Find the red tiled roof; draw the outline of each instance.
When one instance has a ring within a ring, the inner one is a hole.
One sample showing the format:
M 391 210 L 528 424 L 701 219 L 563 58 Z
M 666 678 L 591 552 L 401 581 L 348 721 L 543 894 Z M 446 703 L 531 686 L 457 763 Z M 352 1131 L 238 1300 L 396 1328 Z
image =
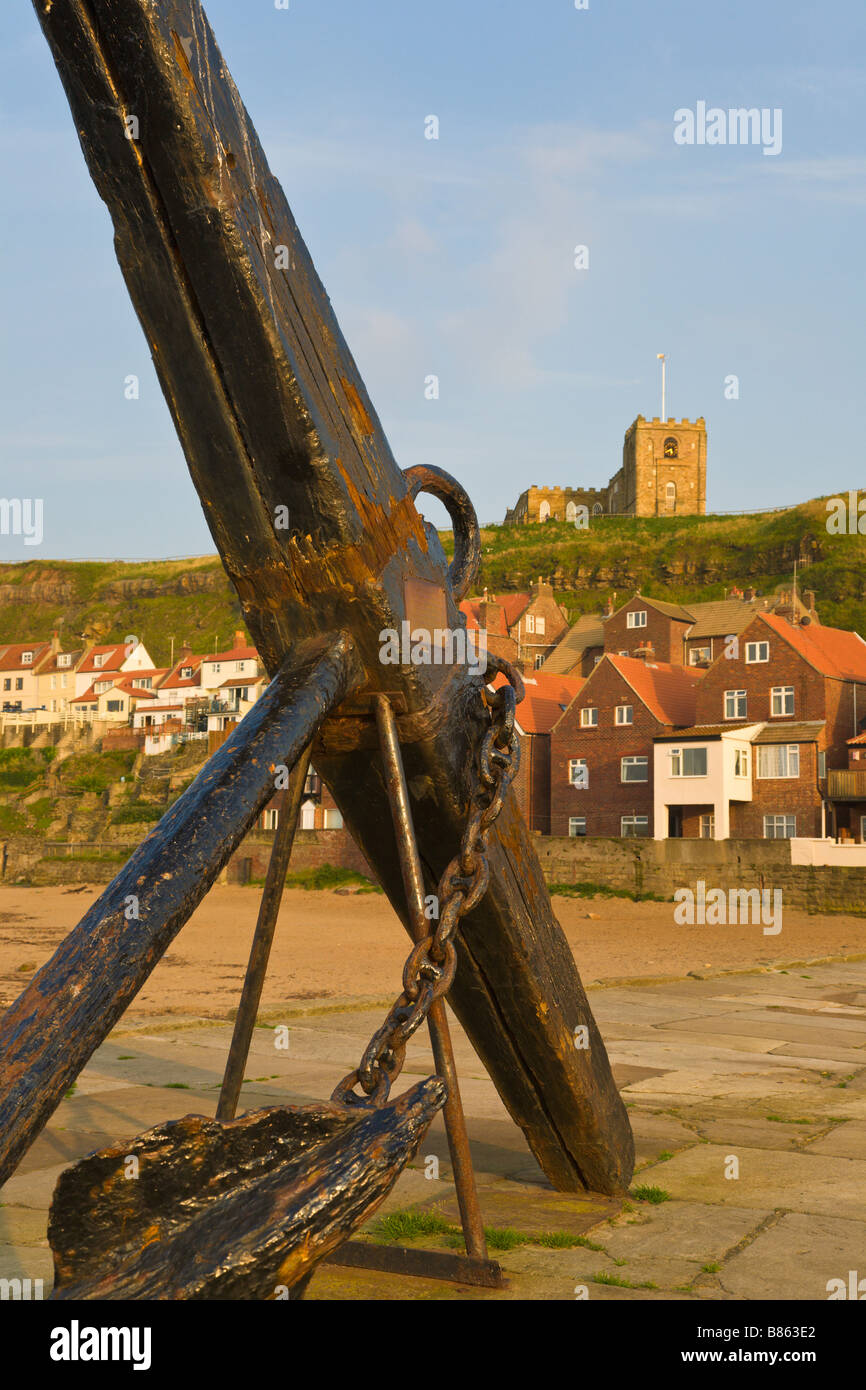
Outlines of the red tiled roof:
M 158 694 L 156 690 L 143 689 L 132 684 L 132 673 L 124 673 L 124 678 L 115 682 L 112 689 L 142 701 L 150 700 L 154 701 L 158 700 Z
M 866 745 L 866 730 L 864 732 L 846 741 L 848 746 L 861 746 Z
M 539 670 L 524 678 L 526 693 L 524 700 L 517 705 L 516 721 L 525 733 L 536 734 L 550 732 L 568 706 L 584 685 L 583 678 L 557 675 Z M 507 681 L 500 673 L 491 684 L 497 689 Z
M 125 643 L 93 647 L 88 653 L 80 668 L 81 673 L 118 671 L 127 655 Z M 98 666 L 93 663 L 96 655 L 105 655 L 108 659 Z
M 531 595 L 522 594 L 508 594 L 498 597 L 488 594 L 488 604 L 487 627 L 488 632 L 500 636 L 507 636 L 522 614 L 531 603 Z M 460 611 L 467 617 L 467 629 L 480 627 L 479 611 L 485 601 L 483 596 L 463 600 L 459 605 Z
M 170 668 L 145 668 L 145 669 L 129 671 L 123 674 L 131 680 L 142 678 L 164 676 L 168 674 Z
M 0 659 L 0 670 L 34 670 L 50 649 L 50 644 L 46 642 L 10 644 L 2 652 Z M 24 652 L 31 652 L 33 656 L 32 662 L 24 663 L 20 659 Z
M 857 633 L 811 623 L 806 626 L 794 625 L 774 614 L 762 613 L 757 616 L 782 637 L 820 673 L 833 678 L 866 681 L 866 643 Z
M 166 679 L 162 684 L 163 690 L 167 687 L 172 688 L 191 685 L 200 683 L 200 665 L 205 658 L 201 656 L 195 656 L 190 653 L 178 659 L 170 670 Z M 181 678 L 179 674 L 180 670 L 186 667 L 191 667 L 193 671 L 193 677 Z
M 697 689 L 705 672 L 661 662 L 649 662 L 642 659 L 607 654 L 602 660 L 610 662 L 654 716 L 663 724 L 675 726 L 688 726 L 694 723 Z
M 251 646 L 239 647 L 212 655 L 203 656 L 202 661 L 207 662 L 217 662 L 235 660 L 253 659 L 258 660 L 258 653 L 256 648 Z M 187 660 L 184 664 L 190 664 Z
M 39 675 L 51 674 L 56 672 L 65 673 L 74 673 L 76 663 L 81 656 L 83 649 L 79 649 L 72 652 L 56 652 L 49 661 L 39 669 Z M 57 663 L 60 655 L 70 656 L 70 663 L 62 666 Z

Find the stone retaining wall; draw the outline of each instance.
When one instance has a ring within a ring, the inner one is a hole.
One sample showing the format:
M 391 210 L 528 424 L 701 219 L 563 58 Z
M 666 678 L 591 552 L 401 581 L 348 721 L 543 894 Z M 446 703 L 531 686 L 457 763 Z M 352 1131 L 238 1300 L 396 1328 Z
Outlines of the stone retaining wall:
M 548 883 L 590 882 L 670 899 L 678 887 L 693 887 L 699 878 L 710 888 L 782 889 L 784 905 L 813 912 L 866 912 L 866 869 L 855 867 L 792 865 L 789 842 L 782 840 L 729 840 L 671 839 L 667 840 L 536 837 L 535 845 Z

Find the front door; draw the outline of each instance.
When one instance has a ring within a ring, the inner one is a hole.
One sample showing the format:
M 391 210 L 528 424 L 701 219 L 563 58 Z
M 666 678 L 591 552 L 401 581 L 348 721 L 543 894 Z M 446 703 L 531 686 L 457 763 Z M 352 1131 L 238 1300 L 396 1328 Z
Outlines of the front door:
M 668 821 L 668 834 L 669 838 L 681 838 L 683 834 L 683 814 L 682 807 L 678 806 L 672 806 L 668 808 L 669 812 Z

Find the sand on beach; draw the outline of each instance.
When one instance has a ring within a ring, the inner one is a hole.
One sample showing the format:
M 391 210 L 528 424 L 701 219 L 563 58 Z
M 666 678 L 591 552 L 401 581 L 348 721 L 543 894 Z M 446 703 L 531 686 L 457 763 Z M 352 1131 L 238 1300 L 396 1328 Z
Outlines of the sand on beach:
M 849 916 L 813 916 L 785 909 L 779 934 L 764 935 L 761 925 L 687 926 L 674 922 L 674 904 L 611 898 L 555 898 L 554 905 L 585 984 L 753 969 L 777 963 L 866 954 L 866 920 Z M 288 889 L 284 895 L 260 1011 L 264 1013 L 313 1003 L 390 999 L 397 996 L 409 939 L 383 894 Z M 128 1017 L 147 1018 L 168 1014 L 228 1018 L 237 1004 L 257 915 L 259 892 L 251 887 L 215 886 L 182 930 L 129 1008 Z M 102 888 L 1 886 L 0 891 L 0 1008 L 10 1004 L 97 898 Z

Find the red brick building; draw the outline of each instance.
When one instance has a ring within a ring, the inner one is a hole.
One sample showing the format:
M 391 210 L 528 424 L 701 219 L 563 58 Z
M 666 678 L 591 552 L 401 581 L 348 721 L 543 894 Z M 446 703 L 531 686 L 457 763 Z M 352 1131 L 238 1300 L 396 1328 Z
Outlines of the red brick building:
M 866 643 L 857 634 L 812 623 L 807 615 L 798 621 L 762 612 L 707 670 L 698 688 L 694 728 L 657 736 L 656 785 L 666 779 L 664 804 L 655 804 L 656 836 L 710 834 L 716 838 L 814 838 L 845 830 L 853 839 L 861 836 L 859 779 L 849 777 L 849 742 L 861 732 L 866 721 Z M 672 759 L 675 775 L 669 778 L 658 758 Z
M 555 676 L 540 671 L 524 676 L 526 695 L 517 707 L 515 725 L 520 739 L 521 753 L 519 770 L 512 784 L 518 804 L 531 831 L 541 834 L 551 834 L 551 732 L 571 702 L 580 692 L 584 682 L 579 678 Z M 496 688 L 504 683 L 504 677 L 498 676 L 492 684 Z
M 551 834 L 561 836 L 650 836 L 653 832 L 653 740 L 657 735 L 694 723 L 696 692 L 703 674 L 677 665 L 607 654 L 595 667 L 550 734 Z
M 459 606 L 467 620 L 467 629 L 487 629 L 487 650 L 514 663 L 524 672 L 532 672 L 541 667 L 568 629 L 567 611 L 555 601 L 552 587 L 540 578 L 531 587 L 531 594 L 508 594 L 497 600 L 485 589 L 482 597 L 463 600 Z
M 808 616 L 812 623 L 819 623 L 813 593 L 808 590 L 802 598 L 781 587 L 771 596 L 757 595 L 753 589 L 731 589 L 724 600 L 678 605 L 636 594 L 616 611 L 611 602 L 603 613 L 585 614 L 565 633 L 544 664 L 544 669 L 559 674 L 588 675 L 603 654 L 638 655 L 677 665 L 708 667 L 738 637 L 761 611 L 788 618 Z

